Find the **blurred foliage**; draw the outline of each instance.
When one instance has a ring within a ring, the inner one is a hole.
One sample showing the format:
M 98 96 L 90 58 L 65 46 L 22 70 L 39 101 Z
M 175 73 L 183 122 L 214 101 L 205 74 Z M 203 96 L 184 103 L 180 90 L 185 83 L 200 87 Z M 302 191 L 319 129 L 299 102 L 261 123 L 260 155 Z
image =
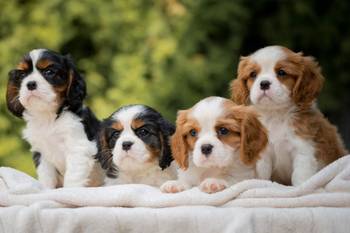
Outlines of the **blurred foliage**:
M 86 102 L 96 113 L 98 117 L 105 118 L 122 104 L 143 103 L 155 107 L 171 120 L 175 119 L 177 110 L 187 108 L 200 99 L 210 95 L 229 96 L 228 85 L 234 76 L 240 55 L 246 55 L 261 47 L 272 44 L 280 44 L 316 57 L 322 66 L 327 82 L 319 102 L 321 108 L 331 120 L 339 125 L 348 143 L 350 139 L 350 130 L 348 122 L 350 114 L 346 107 L 350 104 L 349 88 L 350 34 L 349 1 L 319 1 L 315 0 L 275 1 L 270 0 L 252 1 L 234 0 L 228 1 L 200 0 L 110 0 L 106 1 L 84 0 L 53 0 L 49 1 L 27 0 L 0 1 L 0 92 L 4 94 L 0 101 L 0 164 L 17 168 L 35 175 L 28 144 L 21 140 L 21 130 L 24 125 L 22 121 L 9 114 L 6 108 L 4 95 L 6 88 L 8 70 L 13 68 L 24 54 L 34 48 L 44 47 L 64 53 L 70 53 L 86 77 L 89 95 Z

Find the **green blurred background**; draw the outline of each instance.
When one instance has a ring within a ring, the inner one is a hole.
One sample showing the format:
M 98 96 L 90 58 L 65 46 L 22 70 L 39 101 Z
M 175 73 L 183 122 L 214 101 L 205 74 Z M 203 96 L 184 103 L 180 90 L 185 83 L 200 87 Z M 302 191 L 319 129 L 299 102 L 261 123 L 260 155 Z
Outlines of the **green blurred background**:
M 89 94 L 86 102 L 96 113 L 99 118 L 104 118 L 121 105 L 132 103 L 143 103 L 155 107 L 171 120 L 175 119 L 177 109 L 187 108 L 202 98 L 211 95 L 229 96 L 228 84 L 235 76 L 239 55 L 246 55 L 263 46 L 274 44 L 280 44 L 316 57 L 322 66 L 327 81 L 319 101 L 319 106 L 329 119 L 338 126 L 349 148 L 350 140 L 350 113 L 349 109 L 350 63 L 350 1 L 320 1 L 316 0 L 274 1 L 269 0 L 251 1 L 236 0 L 226 1 L 198 0 L 111 0 L 107 1 L 85 0 L 53 0 L 49 1 L 27 0 L 0 0 L 0 91 L 3 95 L 0 99 L 0 165 L 13 167 L 35 175 L 28 144 L 21 139 L 21 130 L 25 124 L 8 113 L 5 103 L 5 94 L 8 71 L 15 66 L 23 54 L 34 48 L 45 47 L 59 52 L 71 54 L 79 67 L 85 75 Z

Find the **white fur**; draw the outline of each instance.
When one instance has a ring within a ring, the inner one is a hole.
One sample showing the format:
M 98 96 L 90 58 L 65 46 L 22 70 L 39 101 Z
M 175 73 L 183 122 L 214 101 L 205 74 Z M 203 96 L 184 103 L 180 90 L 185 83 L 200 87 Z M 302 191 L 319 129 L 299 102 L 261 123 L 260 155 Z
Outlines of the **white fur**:
M 35 67 L 35 65 L 39 58 L 41 53 L 46 50 L 40 49 L 29 52 L 33 62 L 33 72 L 26 77 L 23 81 L 20 88 L 19 100 L 25 108 L 23 117 L 27 124 L 23 132 L 23 138 L 30 143 L 32 152 L 36 151 L 41 154 L 41 159 L 37 171 L 39 181 L 48 188 L 54 188 L 62 183 L 65 187 L 80 186 L 85 186 L 92 170 L 96 163 L 93 157 L 97 152 L 96 141 L 89 141 L 80 118 L 76 115 L 68 111 L 63 110 L 58 119 L 56 113 L 58 106 L 56 94 L 51 86 L 41 75 Z M 33 91 L 29 91 L 25 85 L 30 81 L 37 81 L 37 89 Z
M 257 164 L 257 174 L 259 178 L 268 179 L 272 177 L 278 181 L 285 183 L 291 182 L 294 186 L 302 183 L 314 174 L 320 168 L 320 164 L 316 161 L 315 154 L 315 149 L 312 141 L 306 140 L 296 135 L 292 124 L 295 111 L 295 106 L 290 96 L 291 91 L 282 83 L 278 80 L 274 68 L 277 62 L 281 60 L 286 59 L 286 55 L 280 46 L 271 46 L 259 50 L 249 57 L 260 66 L 261 71 L 257 76 L 250 92 L 250 99 L 260 116 L 260 119 L 268 131 L 269 137 L 269 144 L 262 157 Z M 271 82 L 270 89 L 266 91 L 260 90 L 260 81 L 267 80 Z
M 242 180 L 253 178 L 255 177 L 255 171 L 254 169 L 243 164 L 243 163 L 239 158 L 239 150 L 221 142 L 217 137 L 217 134 L 215 128 L 217 120 L 224 112 L 224 108 L 223 104 L 226 99 L 219 97 L 210 97 L 201 101 L 194 106 L 192 111 L 189 116 L 196 119 L 199 124 L 201 129 L 198 133 L 198 137 L 193 152 L 190 152 L 188 160 L 189 160 L 189 166 L 186 170 L 178 169 L 178 180 L 172 180 L 165 183 L 160 187 L 163 192 L 177 192 L 197 186 L 204 192 L 210 193 L 219 191 Z M 208 144 L 208 143 L 214 146 L 211 154 L 207 157 L 202 154 L 200 147 L 204 144 Z
M 159 187 L 164 181 L 175 178 L 175 169 L 173 165 L 163 170 L 158 166 L 158 160 L 149 161 L 152 157 L 145 144 L 134 132 L 131 126 L 132 120 L 140 113 L 145 110 L 143 106 L 136 105 L 121 110 L 114 114 L 112 118 L 119 121 L 123 125 L 123 130 L 117 141 L 112 151 L 114 164 L 118 165 L 118 175 L 117 179 L 113 180 L 108 179 L 108 184 L 127 184 L 131 183 L 146 184 Z M 124 151 L 122 148 L 122 142 L 129 141 L 134 143 L 129 151 Z

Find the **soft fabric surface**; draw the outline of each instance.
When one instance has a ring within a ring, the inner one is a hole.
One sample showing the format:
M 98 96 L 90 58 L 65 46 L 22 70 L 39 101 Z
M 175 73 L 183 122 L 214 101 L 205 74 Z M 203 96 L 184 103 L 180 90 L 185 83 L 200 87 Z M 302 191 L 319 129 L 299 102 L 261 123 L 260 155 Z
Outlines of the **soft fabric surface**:
M 25 174 L 10 168 L 0 168 L 0 206 L 9 207 L 0 209 L 0 218 L 2 226 L 2 232 L 11 232 L 11 228 L 17 232 L 49 232 L 56 227 L 63 232 L 71 232 L 75 229 L 80 229 L 84 232 L 98 232 L 91 229 L 99 229 L 104 232 L 117 229 L 129 229 L 135 232 L 164 232 L 189 232 L 221 232 L 225 230 L 238 230 L 248 232 L 348 232 L 350 225 L 350 183 L 350 154 L 329 165 L 299 187 L 289 187 L 268 181 L 260 180 L 248 180 L 237 184 L 221 192 L 214 194 L 208 194 L 201 192 L 196 188 L 177 194 L 163 194 L 156 188 L 144 185 L 124 185 L 94 188 L 64 188 L 53 190 L 44 190 L 36 180 Z M 136 208 L 119 208 L 121 207 L 138 207 Z M 86 208 L 72 208 L 74 207 L 88 207 Z

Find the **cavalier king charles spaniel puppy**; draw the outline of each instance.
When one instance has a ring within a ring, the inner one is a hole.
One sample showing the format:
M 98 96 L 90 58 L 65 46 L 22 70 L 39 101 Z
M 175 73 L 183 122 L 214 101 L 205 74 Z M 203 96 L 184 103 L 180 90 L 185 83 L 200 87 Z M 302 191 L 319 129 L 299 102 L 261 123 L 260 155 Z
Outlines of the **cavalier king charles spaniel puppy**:
M 97 148 L 95 137 L 100 123 L 89 108 L 82 106 L 86 93 L 86 87 L 84 79 L 78 72 L 70 58 L 46 49 L 35 49 L 26 54 L 15 70 L 10 70 L 6 96 L 8 109 L 16 116 L 25 120 L 26 126 L 23 132 L 23 138 L 30 143 L 34 161 L 36 166 L 39 181 L 47 188 L 90 186 L 96 186 L 103 183 L 103 171 L 94 158 Z
M 171 140 L 171 145 L 174 158 L 180 167 L 178 170 L 178 179 L 168 181 L 161 186 L 162 191 L 171 193 L 180 192 L 197 185 L 201 191 L 208 193 L 212 193 L 220 191 L 240 181 L 247 179 L 255 178 L 255 162 L 267 144 L 267 136 L 265 130 L 258 120 L 257 115 L 246 106 L 237 106 L 230 100 L 219 97 L 209 97 L 202 100 L 188 110 L 183 110 L 179 111 L 176 123 L 176 131 Z
M 98 153 L 96 157 L 106 171 L 107 177 L 106 181 L 107 185 L 118 184 L 145 184 L 159 187 L 164 181 L 175 178 L 176 172 L 174 166 L 171 166 L 172 158 L 169 138 L 175 131 L 175 126 L 168 121 L 158 112 L 150 107 L 143 105 L 129 105 L 120 108 L 109 117 L 103 121 L 98 138 Z
M 266 150 L 257 163 L 257 176 L 264 179 L 271 179 L 284 184 L 300 185 L 323 167 L 347 153 L 335 126 L 331 125 L 318 109 L 316 105 L 316 99 L 322 88 L 324 79 L 321 73 L 321 69 L 313 57 L 305 56 L 301 53 L 296 53 L 284 47 L 278 46 L 270 46 L 261 49 L 246 57 L 242 57 L 238 67 L 238 77 L 231 83 L 232 93 L 232 99 L 238 104 L 252 105 L 259 115 L 261 121 L 268 131 L 269 137 L 269 144 Z

